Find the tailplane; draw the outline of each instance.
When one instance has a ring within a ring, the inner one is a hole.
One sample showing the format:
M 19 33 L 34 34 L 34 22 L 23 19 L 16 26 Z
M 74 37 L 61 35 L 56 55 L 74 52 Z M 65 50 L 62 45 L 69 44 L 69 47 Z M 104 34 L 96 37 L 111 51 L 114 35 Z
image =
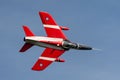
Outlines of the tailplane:
M 26 26 L 23 26 L 23 30 L 24 30 L 26 36 L 35 36 L 31 30 Z
M 26 26 L 23 26 L 23 30 L 24 30 L 26 36 L 29 37 L 27 36 L 31 37 L 29 36 L 35 36 L 31 30 Z M 19 52 L 24 52 L 33 46 L 33 44 L 25 43 L 22 48 L 21 48 Z
M 21 48 L 19 52 L 24 52 L 33 46 L 33 44 L 25 43 L 22 48 Z

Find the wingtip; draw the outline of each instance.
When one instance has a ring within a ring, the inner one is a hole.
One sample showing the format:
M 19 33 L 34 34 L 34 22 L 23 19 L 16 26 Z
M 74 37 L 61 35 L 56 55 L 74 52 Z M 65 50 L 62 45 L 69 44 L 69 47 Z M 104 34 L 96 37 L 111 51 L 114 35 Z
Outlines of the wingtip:
M 48 12 L 44 11 L 39 11 L 39 14 L 48 14 Z
M 31 70 L 36 71 L 43 71 L 43 70 L 31 68 Z
M 24 28 L 28 28 L 29 27 L 25 25 L 21 26 Z
M 39 66 L 33 66 L 31 69 L 31 70 L 36 71 L 43 71 L 45 69 Z

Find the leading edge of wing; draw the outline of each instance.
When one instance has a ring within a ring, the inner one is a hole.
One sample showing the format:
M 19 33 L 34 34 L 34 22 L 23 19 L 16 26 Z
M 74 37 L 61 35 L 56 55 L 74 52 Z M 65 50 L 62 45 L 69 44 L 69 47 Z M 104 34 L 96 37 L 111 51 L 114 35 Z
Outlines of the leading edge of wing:
M 57 25 L 56 21 L 54 19 L 49 13 L 45 12 L 39 12 L 40 17 L 46 32 L 47 36 L 50 37 L 60 38 L 67 39 L 67 38 L 64 34 L 59 26 L 60 25 Z
M 50 48 L 46 48 L 42 54 L 32 68 L 32 70 L 41 71 L 48 67 L 51 63 L 55 61 L 56 59 L 57 58 L 65 52 L 64 50 L 58 50 Z

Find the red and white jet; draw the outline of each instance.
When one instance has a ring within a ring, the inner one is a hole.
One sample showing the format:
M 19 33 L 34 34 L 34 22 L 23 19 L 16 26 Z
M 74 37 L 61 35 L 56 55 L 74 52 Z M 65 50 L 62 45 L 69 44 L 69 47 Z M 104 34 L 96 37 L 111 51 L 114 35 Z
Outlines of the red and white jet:
M 45 69 L 47 67 L 53 62 L 64 62 L 65 60 L 59 58 L 59 56 L 63 54 L 64 52 L 69 50 L 70 49 L 85 50 L 90 50 L 94 49 L 88 46 L 83 45 L 75 43 L 73 43 L 69 40 L 68 39 L 64 34 L 62 31 L 63 30 L 69 30 L 69 28 L 61 26 L 58 25 L 49 13 L 45 12 L 39 12 L 40 17 L 42 21 L 44 27 L 47 35 L 47 37 L 39 36 L 35 36 L 32 32 L 27 26 L 23 26 L 24 31 L 26 36 L 24 39 L 25 43 L 23 47 L 20 50 L 20 52 L 24 52 L 30 48 L 35 45 L 46 48 L 32 68 L 32 70 L 40 71 Z

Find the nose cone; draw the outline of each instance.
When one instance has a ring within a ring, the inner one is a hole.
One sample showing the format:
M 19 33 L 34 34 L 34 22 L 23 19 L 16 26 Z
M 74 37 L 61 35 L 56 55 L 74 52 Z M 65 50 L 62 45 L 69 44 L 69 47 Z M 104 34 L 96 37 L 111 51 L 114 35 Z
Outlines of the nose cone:
M 93 50 L 93 48 L 88 46 L 83 45 L 79 45 L 78 49 L 83 50 Z
M 71 49 L 70 48 L 72 49 L 83 50 L 93 50 L 93 48 L 85 45 L 74 43 L 66 41 L 65 40 L 63 46 L 62 44 L 63 48 Z

